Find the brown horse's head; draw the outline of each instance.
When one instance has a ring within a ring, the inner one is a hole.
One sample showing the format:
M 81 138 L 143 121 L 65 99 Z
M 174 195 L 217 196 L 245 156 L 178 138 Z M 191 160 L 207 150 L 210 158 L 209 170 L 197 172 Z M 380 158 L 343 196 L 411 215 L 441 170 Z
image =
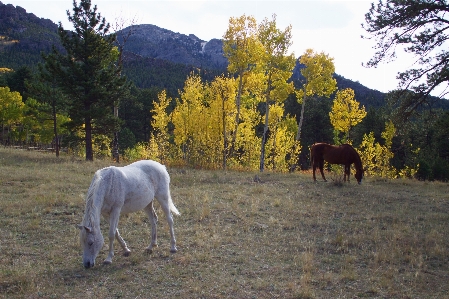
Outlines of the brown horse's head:
M 359 168 L 361 169 L 356 169 L 355 177 L 359 185 L 360 184 L 361 184 L 363 176 L 364 176 L 364 173 L 363 168 Z

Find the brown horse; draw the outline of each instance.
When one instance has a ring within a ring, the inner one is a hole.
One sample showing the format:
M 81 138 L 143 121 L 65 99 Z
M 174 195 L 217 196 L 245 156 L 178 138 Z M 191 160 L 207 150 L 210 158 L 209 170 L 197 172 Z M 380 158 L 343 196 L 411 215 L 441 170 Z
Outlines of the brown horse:
M 360 185 L 363 175 L 363 169 L 361 159 L 359 155 L 355 149 L 349 144 L 345 144 L 338 146 L 328 144 L 324 143 L 316 143 L 312 145 L 311 152 L 311 159 L 313 170 L 313 178 L 315 182 L 316 180 L 315 172 L 318 165 L 322 176 L 325 182 L 326 180 L 323 172 L 324 160 L 331 164 L 341 164 L 345 166 L 344 175 L 344 181 L 346 181 L 346 175 L 348 178 L 349 183 L 350 171 L 350 166 L 354 163 L 356 170 L 355 178 Z

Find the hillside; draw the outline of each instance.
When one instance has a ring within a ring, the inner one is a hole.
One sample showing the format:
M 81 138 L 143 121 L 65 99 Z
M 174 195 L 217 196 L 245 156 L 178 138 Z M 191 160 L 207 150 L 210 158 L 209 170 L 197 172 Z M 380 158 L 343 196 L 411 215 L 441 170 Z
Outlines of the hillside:
M 57 33 L 58 26 L 50 20 L 46 19 L 40 18 L 31 13 L 27 13 L 26 10 L 19 6 L 15 7 L 10 4 L 4 4 L 0 1 L 0 66 L 15 69 L 25 65 L 33 67 L 42 60 L 40 53 L 50 51 L 53 45 L 60 47 L 59 37 Z
M 199 72 L 206 81 L 226 71 L 227 61 L 223 56 L 221 39 L 215 39 L 205 41 L 192 34 L 188 35 L 177 33 L 150 24 L 141 24 L 125 28 L 117 33 L 119 40 L 131 30 L 132 34 L 125 44 L 125 52 L 124 73 L 137 87 L 144 88 L 156 87 L 167 89 L 172 94 L 183 88 L 186 77 L 193 71 Z M 50 20 L 40 18 L 20 7 L 0 2 L 0 66 L 15 69 L 25 66 L 35 68 L 38 62 L 42 62 L 41 52 L 48 53 L 54 44 L 59 50 L 61 46 L 57 32 L 57 25 Z M 366 87 L 336 74 L 339 88 L 352 87 L 355 91 L 357 100 L 367 107 L 371 105 L 377 107 L 383 105 L 384 94 Z M 299 82 L 301 78 L 300 71 L 301 65 L 297 64 L 293 73 L 292 79 Z
M 124 54 L 124 67 L 123 72 L 138 88 L 148 88 L 155 87 L 167 90 L 171 96 L 177 95 L 179 89 L 182 89 L 187 76 L 193 72 L 200 75 L 204 80 L 211 80 L 216 76 L 220 75 L 222 71 L 218 69 L 212 69 L 210 70 L 198 68 L 192 65 L 180 63 L 175 63 L 171 61 L 155 58 L 147 57 L 143 57 L 131 52 L 125 51 Z

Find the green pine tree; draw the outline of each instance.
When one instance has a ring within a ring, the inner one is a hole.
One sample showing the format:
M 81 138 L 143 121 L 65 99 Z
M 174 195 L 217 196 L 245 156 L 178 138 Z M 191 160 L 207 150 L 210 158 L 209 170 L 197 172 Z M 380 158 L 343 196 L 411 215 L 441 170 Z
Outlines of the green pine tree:
M 72 133 L 84 138 L 86 160 L 93 160 L 94 156 L 92 142 L 94 135 L 112 135 L 119 125 L 119 119 L 113 115 L 114 104 L 129 92 L 129 83 L 120 74 L 122 69 L 116 64 L 119 56 L 118 49 L 114 45 L 116 34 L 109 34 L 109 25 L 97 10 L 97 6 L 92 7 L 91 0 L 83 0 L 78 4 L 76 0 L 73 3 L 73 14 L 67 11 L 68 18 L 75 28 L 74 32 L 66 31 L 60 22 L 58 31 L 62 44 L 65 49 L 63 53 L 54 48 L 50 54 L 44 57 L 48 72 L 53 75 L 59 86 L 68 96 L 70 100 L 68 107 L 68 113 L 71 120 L 68 125 Z

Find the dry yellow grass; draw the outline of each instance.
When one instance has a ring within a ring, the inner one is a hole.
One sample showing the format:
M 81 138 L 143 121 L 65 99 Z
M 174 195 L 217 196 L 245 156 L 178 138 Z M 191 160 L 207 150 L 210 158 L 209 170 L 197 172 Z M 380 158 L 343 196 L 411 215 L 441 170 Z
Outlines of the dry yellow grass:
M 0 156 L 0 297 L 5 298 L 449 298 L 449 184 L 401 180 L 387 181 L 369 178 L 360 186 L 352 182 L 341 186 L 328 182 L 312 183 L 311 174 L 286 174 L 268 173 L 258 174 L 261 182 L 254 182 L 255 173 L 226 171 L 209 171 L 175 168 L 168 168 L 172 181 L 171 190 L 175 204 L 182 214 L 174 219 L 179 252 L 170 255 L 168 228 L 162 212 L 157 208 L 159 219 L 159 247 L 150 255 L 144 252 L 150 241 L 149 223 L 143 212 L 123 217 L 119 225 L 122 235 L 132 250 L 131 257 L 122 257 L 117 250 L 112 265 L 104 266 L 100 262 L 106 257 L 106 247 L 99 253 L 99 266 L 86 270 L 82 267 L 77 224 L 81 223 L 84 207 L 83 199 L 95 170 L 113 164 L 107 161 L 88 162 L 68 157 L 57 159 L 49 154 L 1 148 Z M 108 226 L 102 221 L 103 232 Z

